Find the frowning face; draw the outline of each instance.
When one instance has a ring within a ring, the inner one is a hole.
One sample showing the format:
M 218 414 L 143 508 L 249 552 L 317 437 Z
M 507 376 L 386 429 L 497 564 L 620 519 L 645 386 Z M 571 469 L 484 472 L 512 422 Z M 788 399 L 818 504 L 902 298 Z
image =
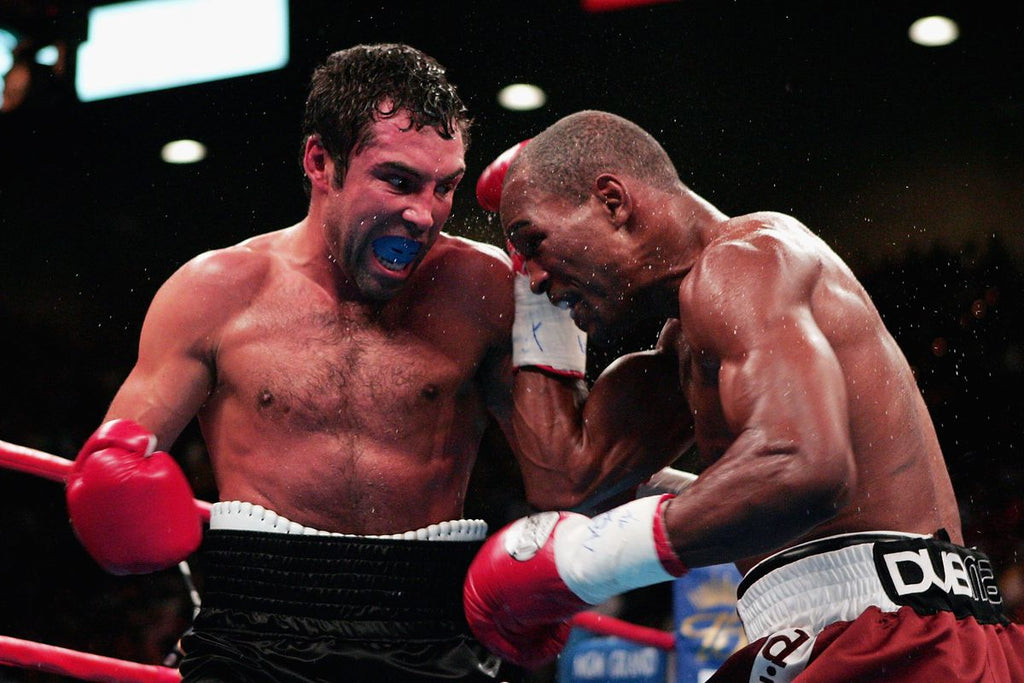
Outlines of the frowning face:
M 588 339 L 600 344 L 609 343 L 621 337 L 637 319 L 637 308 L 632 285 L 631 273 L 635 265 L 628 233 L 612 223 L 600 199 L 591 195 L 581 204 L 531 185 L 525 173 L 518 173 L 507 179 L 502 192 L 501 213 L 502 225 L 511 246 L 523 257 L 533 292 L 546 294 L 554 304 L 569 309 L 577 326 L 588 334 Z

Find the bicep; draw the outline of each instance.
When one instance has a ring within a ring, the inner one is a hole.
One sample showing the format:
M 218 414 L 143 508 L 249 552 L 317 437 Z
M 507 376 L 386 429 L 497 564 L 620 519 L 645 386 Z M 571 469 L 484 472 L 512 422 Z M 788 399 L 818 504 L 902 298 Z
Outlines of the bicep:
M 128 418 L 142 425 L 157 435 L 159 447 L 166 450 L 193 418 L 208 395 L 210 386 L 209 373 L 203 365 L 192 360 L 165 358 L 164 365 L 157 367 L 151 367 L 141 361 L 133 369 L 116 394 L 107 412 L 105 419 Z
M 818 523 L 836 514 L 857 488 L 858 474 L 850 434 L 846 392 L 837 358 L 814 327 L 789 324 L 766 330 L 756 346 L 743 355 L 733 356 L 721 364 L 719 392 L 722 410 L 730 434 L 736 435 L 707 472 L 717 478 L 723 475 L 731 488 L 746 490 L 748 501 L 756 501 L 760 509 L 782 529 L 789 528 L 796 534 L 807 522 Z M 800 511 L 797 519 L 790 518 L 793 510 Z
M 702 355 L 716 359 L 719 365 L 714 379 L 724 425 L 736 438 L 730 455 L 791 454 L 809 463 L 827 462 L 849 468 L 851 453 L 846 387 L 839 359 L 815 318 L 811 299 L 817 271 L 813 262 L 767 249 L 736 249 L 700 274 L 706 279 L 688 292 L 691 298 L 685 301 L 685 330 Z
M 676 459 L 687 446 L 692 436 L 692 415 L 679 382 L 679 368 L 676 354 L 658 349 L 627 354 L 612 362 L 594 383 L 584 408 L 584 422 L 590 447 L 597 452 L 606 453 L 616 448 L 628 448 L 644 455 L 643 460 L 655 469 Z
M 845 384 L 841 367 L 833 350 L 810 316 L 797 314 L 773 321 L 756 332 L 757 340 L 723 355 L 718 377 L 720 399 L 724 418 L 731 432 L 737 434 L 753 430 L 762 436 L 767 448 L 787 449 L 789 443 L 804 447 L 810 453 L 829 453 L 848 448 L 848 419 Z
M 180 283 L 172 279 L 157 293 L 146 316 L 140 337 L 137 362 L 111 402 L 105 419 L 124 418 L 132 419 L 156 434 L 160 448 L 168 448 L 195 415 L 209 395 L 213 385 L 212 354 L 209 330 L 211 321 L 191 297 L 185 296 Z

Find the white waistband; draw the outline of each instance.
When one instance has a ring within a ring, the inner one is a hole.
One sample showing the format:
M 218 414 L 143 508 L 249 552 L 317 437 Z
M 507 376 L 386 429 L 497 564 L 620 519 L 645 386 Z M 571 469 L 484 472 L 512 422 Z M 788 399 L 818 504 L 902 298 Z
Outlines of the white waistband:
M 878 576 L 873 556 L 873 540 L 793 560 L 767 573 L 748 587 L 737 603 L 737 610 L 750 642 L 787 628 L 802 628 L 815 634 L 832 622 L 853 620 L 871 605 L 890 613 L 899 608 L 887 595 Z M 894 538 L 924 538 L 924 535 L 895 532 L 878 532 Z M 802 545 L 818 543 L 829 539 L 819 539 Z M 770 562 L 773 556 L 762 562 Z M 791 552 L 793 547 L 782 552 Z
M 463 542 L 485 540 L 487 533 L 487 525 L 484 520 L 476 519 L 471 520 L 463 519 L 442 522 L 418 529 L 394 534 L 372 535 L 358 535 L 324 531 L 302 525 L 291 521 L 262 506 L 240 501 L 223 501 L 211 505 L 210 529 L 254 531 L 288 534 L 404 540 L 458 541 Z

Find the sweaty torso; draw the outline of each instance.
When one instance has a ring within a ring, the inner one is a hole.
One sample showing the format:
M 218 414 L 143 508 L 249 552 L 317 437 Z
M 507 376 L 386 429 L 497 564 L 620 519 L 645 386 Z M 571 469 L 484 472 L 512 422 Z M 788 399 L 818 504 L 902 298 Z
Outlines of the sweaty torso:
M 784 248 L 814 259 L 816 272 L 811 284 L 809 305 L 813 320 L 837 358 L 844 379 L 856 477 L 850 500 L 834 517 L 818 525 L 792 543 L 848 532 L 887 530 L 930 534 L 944 527 L 956 543 L 962 540 L 955 498 L 935 432 L 911 369 L 869 298 L 852 273 L 826 245 L 799 224 L 774 214 L 765 214 L 729 233 L 728 240 L 743 239 L 744 229 L 752 234 L 762 220 Z M 738 437 L 727 424 L 717 384 L 719 361 L 708 349 L 694 348 L 687 342 L 685 329 L 681 338 L 682 379 L 695 420 L 696 436 L 705 467 L 720 457 Z M 737 562 L 743 572 L 768 553 L 763 553 Z
M 214 358 L 215 376 L 212 393 L 199 415 L 222 501 L 237 499 L 263 505 L 296 522 L 326 530 L 362 534 L 399 532 L 461 516 L 469 476 L 488 417 L 480 380 L 481 368 L 492 362 L 508 338 L 507 316 L 498 303 L 507 292 L 499 263 L 461 241 L 443 236 L 400 294 L 382 306 L 344 300 L 301 266 L 265 253 L 266 270 L 247 302 L 220 330 Z

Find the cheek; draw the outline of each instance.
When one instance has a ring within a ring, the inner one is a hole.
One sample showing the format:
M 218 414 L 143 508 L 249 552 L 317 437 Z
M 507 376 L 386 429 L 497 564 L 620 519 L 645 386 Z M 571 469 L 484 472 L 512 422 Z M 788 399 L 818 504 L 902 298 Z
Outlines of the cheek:
M 446 222 L 452 213 L 453 205 L 452 199 L 449 198 L 443 201 L 437 202 L 432 211 L 432 214 L 435 224 L 439 226 Z
M 604 265 L 596 263 L 588 263 L 586 268 L 583 272 L 585 276 L 588 289 L 595 297 L 604 301 L 606 305 L 616 306 L 623 293 L 629 291 L 629 282 L 620 282 L 616 269 L 611 265 Z
M 353 206 L 349 201 L 337 197 L 327 208 L 324 215 L 324 235 L 332 251 L 336 258 L 347 260 L 355 248 L 353 242 L 357 239 L 361 224 L 367 220 L 364 207 Z

